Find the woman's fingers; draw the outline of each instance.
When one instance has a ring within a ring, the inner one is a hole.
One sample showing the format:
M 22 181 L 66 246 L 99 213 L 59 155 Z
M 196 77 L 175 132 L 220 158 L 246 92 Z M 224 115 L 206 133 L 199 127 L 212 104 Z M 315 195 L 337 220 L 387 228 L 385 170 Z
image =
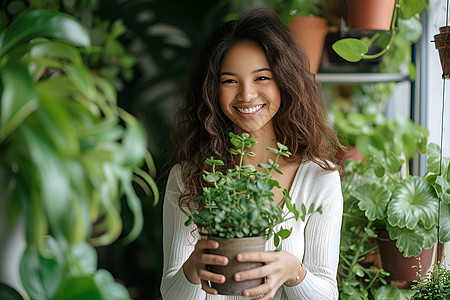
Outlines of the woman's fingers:
M 273 267 L 269 265 L 264 265 L 264 266 L 252 269 L 245 271 L 239 272 L 234 275 L 234 279 L 237 281 L 243 281 L 253 279 L 264 278 L 268 276 L 273 272 L 270 271 L 274 268 Z
M 219 243 L 217 241 L 206 239 L 202 239 L 204 240 L 198 240 L 195 246 L 195 249 L 198 250 L 212 249 L 216 249 L 219 247 Z
M 205 254 L 202 254 L 200 258 L 201 263 L 207 265 L 215 265 L 224 266 L 228 264 L 228 259 L 227 257 L 210 254 Z
M 210 287 L 207 281 L 203 280 L 202 279 L 201 285 L 202 283 L 202 289 L 206 292 L 210 294 L 217 295 L 218 293 L 219 292 L 215 289 Z
M 199 276 L 202 280 L 207 281 L 209 281 L 217 283 L 224 283 L 226 279 L 224 275 L 213 273 L 204 269 L 201 269 L 199 272 Z
M 281 255 L 282 251 L 278 252 L 262 251 L 257 251 L 255 252 L 249 252 L 241 253 L 237 255 L 236 260 L 242 262 L 262 262 L 267 263 L 272 262 L 278 260 L 280 255 Z

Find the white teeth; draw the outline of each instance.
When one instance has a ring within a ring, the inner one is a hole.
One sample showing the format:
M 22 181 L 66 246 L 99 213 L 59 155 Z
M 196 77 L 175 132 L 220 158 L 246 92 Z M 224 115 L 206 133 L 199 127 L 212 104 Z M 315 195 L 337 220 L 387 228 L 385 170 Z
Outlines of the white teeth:
M 242 108 L 236 107 L 238 111 L 242 113 L 249 114 L 253 113 L 261 109 L 263 105 L 259 105 L 249 108 Z

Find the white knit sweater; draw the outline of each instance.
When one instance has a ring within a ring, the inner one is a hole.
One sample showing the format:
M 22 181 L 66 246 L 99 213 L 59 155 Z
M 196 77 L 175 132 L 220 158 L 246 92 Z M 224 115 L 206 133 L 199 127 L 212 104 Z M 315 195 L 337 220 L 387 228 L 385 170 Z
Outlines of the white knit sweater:
M 308 270 L 304 280 L 296 286 L 292 287 L 282 286 L 278 291 L 274 299 L 281 300 L 315 299 L 319 300 L 338 299 L 338 293 L 336 277 L 339 255 L 339 248 L 343 201 L 340 184 L 340 178 L 338 172 L 331 172 L 325 171 L 313 162 L 305 162 L 300 165 L 290 190 L 291 199 L 299 209 L 303 201 L 308 208 L 313 202 L 316 208 L 321 205 L 323 209 L 323 214 L 315 213 L 307 216 L 306 221 L 292 219 L 281 225 L 285 228 L 293 228 L 292 234 L 283 243 L 283 249 L 297 256 Z M 194 227 L 187 227 L 183 224 L 188 218 L 178 207 L 180 192 L 183 188 L 180 170 L 180 165 L 175 165 L 171 171 L 168 179 L 164 201 L 163 220 L 163 239 L 164 261 L 161 291 L 164 300 L 236 300 L 251 299 L 243 296 L 226 296 L 205 294 L 200 285 L 191 284 L 186 278 L 182 269 L 183 264 L 193 251 L 197 238 L 192 234 Z M 271 251 L 275 249 L 272 239 L 266 242 L 266 251 Z

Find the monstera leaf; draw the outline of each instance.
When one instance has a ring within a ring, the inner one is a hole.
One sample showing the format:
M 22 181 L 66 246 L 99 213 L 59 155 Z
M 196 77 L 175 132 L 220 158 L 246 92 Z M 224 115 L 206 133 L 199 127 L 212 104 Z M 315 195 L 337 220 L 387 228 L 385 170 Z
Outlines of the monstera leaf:
M 390 238 L 396 241 L 396 247 L 402 252 L 405 257 L 416 256 L 420 254 L 423 249 L 427 249 L 432 248 L 433 244 L 437 242 L 437 230 L 435 226 L 433 229 L 428 230 L 422 227 L 417 226 L 415 230 L 410 230 L 406 228 L 400 228 L 391 226 L 387 223 L 386 229 L 388 230 Z
M 391 196 L 391 192 L 385 187 L 376 183 L 371 184 L 365 184 L 357 187 L 351 194 L 359 200 L 358 207 L 365 212 L 366 217 L 371 221 L 378 219 L 380 220 L 386 217 L 386 209 L 390 200 Z
M 434 189 L 428 181 L 418 177 L 410 177 L 400 182 L 393 192 L 391 201 L 388 206 L 387 213 L 388 221 L 390 225 L 402 228 L 404 227 L 413 230 L 420 220 L 425 228 L 429 229 L 438 223 L 438 208 L 439 200 L 437 197 Z

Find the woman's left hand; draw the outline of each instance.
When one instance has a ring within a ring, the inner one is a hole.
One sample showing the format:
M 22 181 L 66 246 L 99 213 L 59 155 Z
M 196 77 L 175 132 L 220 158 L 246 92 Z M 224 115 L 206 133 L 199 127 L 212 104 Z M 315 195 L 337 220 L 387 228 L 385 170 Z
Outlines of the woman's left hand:
M 236 273 L 234 277 L 236 281 L 241 281 L 260 278 L 267 278 L 263 284 L 251 289 L 245 290 L 243 295 L 247 297 L 254 297 L 260 295 L 265 295 L 257 300 L 272 300 L 279 288 L 286 282 L 295 280 L 299 273 L 301 263 L 297 257 L 289 252 L 284 251 L 274 252 L 264 251 L 262 252 L 248 252 L 238 254 L 236 259 L 241 262 L 263 262 L 264 266 L 241 272 Z

